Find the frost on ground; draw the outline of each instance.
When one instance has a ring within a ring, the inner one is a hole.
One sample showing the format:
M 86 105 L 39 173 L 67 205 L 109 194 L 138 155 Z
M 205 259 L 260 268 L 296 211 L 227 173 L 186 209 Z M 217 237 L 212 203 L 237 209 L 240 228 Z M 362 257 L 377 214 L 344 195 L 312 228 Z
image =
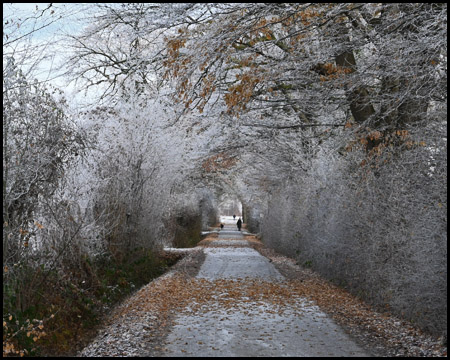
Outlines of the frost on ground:
M 211 288 L 212 299 L 205 304 L 194 304 L 195 308 L 188 306 L 177 315 L 174 327 L 167 338 L 162 355 L 169 356 L 288 356 L 368 356 L 366 352 L 354 342 L 316 306 L 288 290 L 289 283 L 274 287 L 271 282 L 248 279 L 213 281 L 203 284 Z
M 374 312 L 368 306 L 338 287 L 330 284 L 309 270 L 300 268 L 291 260 L 263 247 L 261 243 L 253 238 L 247 237 L 247 241 L 265 255 L 286 279 L 270 282 L 259 278 L 242 278 L 216 279 L 196 278 L 205 257 L 202 245 L 178 263 L 169 273 L 145 286 L 116 309 L 95 340 L 81 352 L 80 356 L 224 356 L 238 353 L 245 356 L 251 348 L 254 354 L 269 356 L 279 355 L 340 356 L 345 349 L 347 356 L 361 356 L 368 353 L 377 356 L 441 356 L 446 354 L 446 350 L 437 340 L 422 334 L 411 326 L 388 315 Z M 349 337 L 355 341 L 344 349 L 340 347 Z M 338 333 L 336 323 L 347 330 L 347 334 Z M 218 239 L 207 239 L 202 243 L 207 246 Z M 315 324 L 316 330 L 312 330 L 310 326 L 304 324 Z M 327 336 L 339 339 L 333 343 Z M 316 329 L 322 335 L 317 336 Z

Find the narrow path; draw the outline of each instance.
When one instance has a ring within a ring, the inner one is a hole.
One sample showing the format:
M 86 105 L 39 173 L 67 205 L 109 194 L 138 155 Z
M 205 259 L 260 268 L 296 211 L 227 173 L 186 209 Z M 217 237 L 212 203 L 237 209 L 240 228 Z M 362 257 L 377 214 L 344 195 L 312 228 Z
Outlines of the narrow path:
M 208 302 L 194 308 L 195 303 L 180 310 L 175 319 L 175 324 L 167 337 L 161 356 L 350 356 L 370 356 L 355 343 L 331 320 L 316 306 L 279 285 L 284 278 L 268 260 L 251 247 L 240 232 L 232 225 L 225 225 L 218 238 L 210 242 L 209 247 L 205 249 L 206 258 L 195 279 L 204 280 L 198 284 L 204 289 L 206 280 L 210 284 L 212 295 Z M 271 289 L 273 294 L 264 292 Z
M 331 284 L 312 271 L 297 266 L 294 261 L 267 248 L 253 236 L 237 232 L 234 220 L 218 234 L 212 233 L 194 249 L 171 249 L 170 251 L 184 251 L 187 255 L 171 268 L 169 272 L 144 286 L 114 309 L 104 321 L 94 339 L 77 355 L 90 357 L 147 356 L 318 356 L 446 356 L 446 349 L 441 340 L 426 335 L 408 323 L 386 314 L 373 311 L 369 306 L 344 290 Z M 348 336 L 337 323 L 344 327 L 353 337 Z

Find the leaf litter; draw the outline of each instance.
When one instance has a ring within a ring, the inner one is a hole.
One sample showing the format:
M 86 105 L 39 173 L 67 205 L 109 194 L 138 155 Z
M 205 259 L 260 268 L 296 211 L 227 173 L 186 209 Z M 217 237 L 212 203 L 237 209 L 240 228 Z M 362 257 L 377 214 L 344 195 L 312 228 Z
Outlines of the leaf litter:
M 174 266 L 170 272 L 146 285 L 116 308 L 106 322 L 104 329 L 90 346 L 81 351 L 81 356 L 115 356 L 119 353 L 123 356 L 151 356 L 164 354 L 164 340 L 174 322 L 175 316 L 180 313 L 198 314 L 205 310 L 212 311 L 234 311 L 240 309 L 244 311 L 247 305 L 258 306 L 271 305 L 266 311 L 276 312 L 281 316 L 286 308 L 294 309 L 300 317 L 306 303 L 317 305 L 320 309 L 329 315 L 359 342 L 371 348 L 372 353 L 381 356 L 446 356 L 447 350 L 442 341 L 425 334 L 410 324 L 391 315 L 374 311 L 366 304 L 343 289 L 331 284 L 309 269 L 302 268 L 295 264 L 295 260 L 280 255 L 270 249 L 265 248 L 262 243 L 253 236 L 245 236 L 250 245 L 268 258 L 287 279 L 275 282 L 252 278 L 209 280 L 195 277 L 204 258 L 202 247 L 215 247 L 220 245 L 210 243 L 217 239 L 211 237 L 202 241 L 197 251 L 191 252 Z M 133 334 L 127 337 L 127 331 Z

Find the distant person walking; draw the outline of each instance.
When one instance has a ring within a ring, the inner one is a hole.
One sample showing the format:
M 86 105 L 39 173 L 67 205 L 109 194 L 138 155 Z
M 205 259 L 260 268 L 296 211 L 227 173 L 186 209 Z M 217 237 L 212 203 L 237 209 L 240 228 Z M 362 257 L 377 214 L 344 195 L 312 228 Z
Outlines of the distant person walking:
M 233 219 L 235 219 L 236 215 L 234 213 L 233 215 Z
M 221 223 L 220 226 L 222 230 L 224 228 L 224 224 Z
M 242 222 L 240 218 L 239 218 L 237 222 L 237 226 L 239 231 L 241 231 Z

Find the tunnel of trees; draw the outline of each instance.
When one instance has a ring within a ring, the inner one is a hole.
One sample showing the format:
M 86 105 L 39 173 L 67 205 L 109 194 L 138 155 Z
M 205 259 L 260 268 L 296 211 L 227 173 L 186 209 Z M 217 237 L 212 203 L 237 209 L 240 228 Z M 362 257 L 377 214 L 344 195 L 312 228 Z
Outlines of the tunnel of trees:
M 37 10 L 32 18 L 3 18 L 3 276 L 4 318 L 12 328 L 17 317 L 44 300 L 38 291 L 49 278 L 59 284 L 68 278 L 79 288 L 87 287 L 107 259 L 121 259 L 137 248 L 154 253 L 163 246 L 194 246 L 201 231 L 217 223 L 224 195 L 238 199 L 249 230 L 260 235 L 264 244 L 291 257 L 378 307 L 387 309 L 436 335 L 447 333 L 447 4 L 405 4 L 283 4 L 159 4 L 78 4 L 82 11 L 56 4 Z M 47 60 L 45 51 L 64 45 L 64 58 L 57 70 L 86 95 L 90 105 L 76 106 L 52 82 L 36 80 L 35 70 Z M 56 39 L 33 42 L 40 30 L 74 13 L 83 14 L 83 26 Z

